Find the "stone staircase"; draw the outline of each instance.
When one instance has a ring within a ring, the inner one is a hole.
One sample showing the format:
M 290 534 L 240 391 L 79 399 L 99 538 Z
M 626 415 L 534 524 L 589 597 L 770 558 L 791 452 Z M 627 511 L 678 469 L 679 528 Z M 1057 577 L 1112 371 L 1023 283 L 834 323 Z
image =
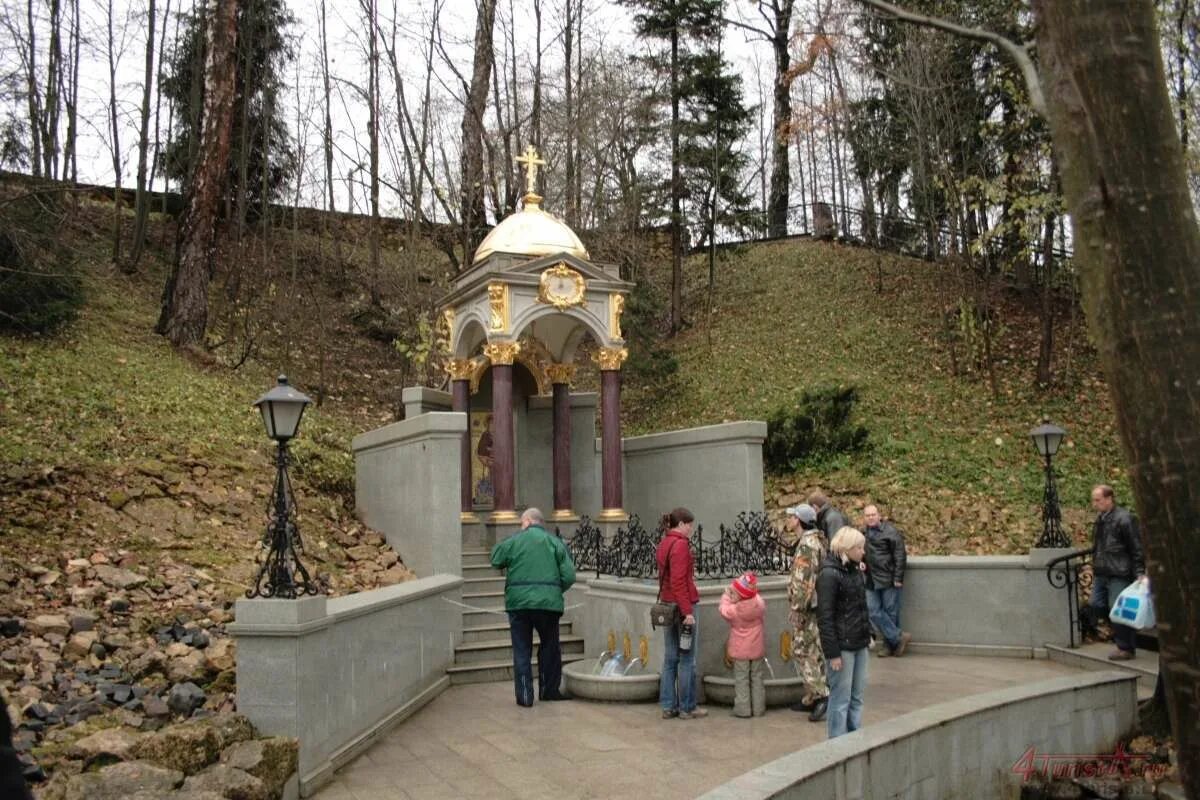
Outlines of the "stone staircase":
M 504 574 L 490 566 L 488 550 L 465 549 L 463 553 L 463 603 L 483 611 L 463 609 L 463 641 L 455 650 L 455 663 L 447 669 L 452 684 L 512 681 L 512 650 L 508 620 L 504 613 Z M 584 638 L 573 634 L 571 622 L 561 622 L 560 638 L 563 664 L 584 658 Z M 536 647 L 538 639 L 535 633 L 534 672 L 536 677 Z

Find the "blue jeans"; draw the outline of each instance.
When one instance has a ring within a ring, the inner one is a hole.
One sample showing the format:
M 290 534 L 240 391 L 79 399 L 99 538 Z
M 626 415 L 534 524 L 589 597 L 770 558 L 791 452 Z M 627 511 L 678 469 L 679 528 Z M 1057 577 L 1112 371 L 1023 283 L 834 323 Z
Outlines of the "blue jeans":
M 901 588 L 889 587 L 881 589 L 871 588 L 867 590 L 867 600 L 870 622 L 883 637 L 888 647 L 893 650 L 898 646 L 901 634 L 900 619 L 901 597 Z
M 695 665 L 698 648 L 698 639 L 699 625 L 697 621 L 693 628 L 693 639 L 691 649 L 687 651 L 680 651 L 679 644 L 681 621 L 664 630 L 664 657 L 660 681 L 660 705 L 664 711 L 692 712 L 696 707 L 696 674 Z
M 1094 575 L 1088 609 L 1092 615 L 1093 624 L 1100 619 L 1108 619 L 1108 615 L 1121 592 L 1131 585 L 1132 581 L 1123 577 Z M 1114 642 L 1119 649 L 1129 652 L 1135 652 L 1137 636 L 1136 629 L 1110 621 Z
M 862 721 L 863 699 L 867 681 L 868 647 L 853 651 L 843 650 L 840 655 L 842 662 L 842 669 L 834 671 L 827 663 L 827 678 L 830 689 L 827 711 L 827 722 L 828 738 L 834 738 L 859 729 Z
M 544 699 L 548 694 L 552 696 L 559 692 L 562 668 L 559 629 L 561 613 L 542 610 L 508 611 L 513 652 L 514 683 L 517 704 L 529 707 L 533 702 L 532 669 L 531 663 L 533 631 L 537 631 L 540 641 L 538 649 L 538 677 L 540 696 Z

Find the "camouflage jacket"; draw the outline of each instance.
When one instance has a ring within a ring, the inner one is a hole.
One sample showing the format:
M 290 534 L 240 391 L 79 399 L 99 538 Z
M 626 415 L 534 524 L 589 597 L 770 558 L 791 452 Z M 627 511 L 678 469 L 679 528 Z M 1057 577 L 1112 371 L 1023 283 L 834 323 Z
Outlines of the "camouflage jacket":
M 816 587 L 821 562 L 826 552 L 825 542 L 819 530 L 809 530 L 803 532 L 796 546 L 788 589 L 790 609 L 795 612 L 803 612 L 816 607 L 817 596 Z

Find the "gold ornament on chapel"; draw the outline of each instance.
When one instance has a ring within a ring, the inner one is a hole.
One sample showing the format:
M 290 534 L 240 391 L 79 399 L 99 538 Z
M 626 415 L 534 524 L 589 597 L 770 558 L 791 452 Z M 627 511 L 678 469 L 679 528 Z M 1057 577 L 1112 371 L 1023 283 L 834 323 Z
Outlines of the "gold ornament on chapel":
M 545 370 L 546 375 L 551 384 L 565 384 L 569 385 L 573 382 L 576 372 L 576 365 L 572 364 L 563 364 L 553 363 L 546 365 Z
M 586 281 L 580 273 L 561 262 L 541 273 L 537 300 L 542 303 L 552 305 L 560 311 L 570 307 L 584 305 L 586 290 Z
M 601 371 L 613 371 L 620 370 L 628 355 L 628 350 L 623 347 L 604 347 L 596 351 L 594 358 L 599 366 Z
M 621 319 L 625 305 L 625 296 L 615 292 L 610 294 L 610 330 L 609 335 L 613 340 L 622 341 L 623 337 L 621 326 Z
M 519 342 L 493 342 L 485 345 L 483 349 L 484 353 L 493 365 L 512 365 L 520 351 L 520 346 Z
M 507 284 L 498 283 L 488 285 L 488 291 L 490 311 L 489 330 L 495 332 L 507 331 L 509 327 L 509 293 Z
M 452 380 L 470 380 L 474 371 L 475 366 L 470 359 L 463 359 L 453 358 L 447 360 L 445 367 L 446 371 Z

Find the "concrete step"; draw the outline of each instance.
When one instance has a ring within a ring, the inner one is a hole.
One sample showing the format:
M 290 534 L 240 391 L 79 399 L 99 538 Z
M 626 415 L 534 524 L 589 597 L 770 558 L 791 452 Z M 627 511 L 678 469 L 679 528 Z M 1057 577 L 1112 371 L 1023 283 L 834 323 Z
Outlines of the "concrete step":
M 1158 676 L 1158 653 L 1138 651 L 1135 659 L 1131 661 L 1111 661 L 1107 657 L 1115 648 L 1111 643 L 1092 643 L 1075 648 L 1046 644 L 1047 653 L 1050 660 L 1090 671 L 1108 671 L 1113 670 L 1130 672 L 1138 677 L 1139 696 L 1144 697 L 1153 693 Z
M 462 562 L 464 566 L 472 565 L 477 565 L 490 566 L 490 551 L 485 549 L 464 549 L 462 555 Z
M 501 660 L 450 666 L 447 671 L 452 685 L 493 682 L 513 681 L 512 662 L 510 657 L 508 660 Z M 570 654 L 564 653 L 562 659 L 564 665 L 584 658 L 584 654 Z M 534 658 L 532 662 L 533 672 L 536 679 L 538 659 Z
M 504 590 L 500 590 L 482 591 L 478 592 L 464 591 L 462 598 L 462 603 L 479 609 L 490 610 L 504 610 Z M 464 609 L 464 615 L 469 612 L 469 609 Z
M 461 572 L 463 579 L 486 578 L 499 578 L 503 579 L 505 573 L 490 566 L 490 564 L 464 564 Z
M 502 576 L 497 577 L 489 576 L 481 576 L 477 577 L 464 575 L 464 582 L 463 589 L 464 593 L 474 593 L 503 591 L 505 587 L 505 578 Z
M 480 623 L 463 629 L 463 644 L 487 641 L 493 641 L 509 637 L 510 627 L 506 621 L 493 623 Z M 559 624 L 560 637 L 568 637 L 572 631 L 572 623 L 563 621 Z
M 455 665 L 461 665 L 476 663 L 485 663 L 512 658 L 511 639 L 496 639 L 488 641 L 465 643 L 455 648 Z M 563 654 L 577 654 L 582 655 L 584 651 L 584 640 L 582 636 L 568 636 L 559 638 Z M 534 639 L 535 647 L 539 641 L 535 633 Z

